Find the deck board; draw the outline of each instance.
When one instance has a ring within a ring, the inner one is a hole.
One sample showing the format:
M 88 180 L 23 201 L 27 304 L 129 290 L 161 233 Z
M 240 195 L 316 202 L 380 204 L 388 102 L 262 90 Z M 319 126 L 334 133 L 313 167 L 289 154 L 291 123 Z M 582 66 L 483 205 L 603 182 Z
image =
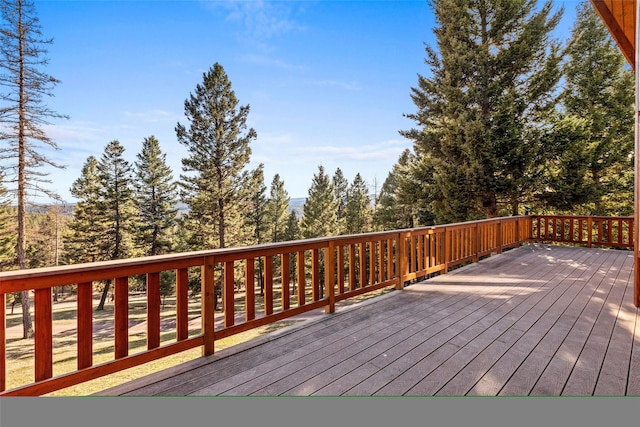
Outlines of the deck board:
M 102 395 L 191 395 L 204 396 L 227 395 L 307 395 L 324 396 L 349 395 L 451 395 L 640 395 L 640 324 L 638 309 L 632 305 L 633 255 L 628 251 L 540 245 L 524 246 L 387 294 L 350 307 L 338 308 L 334 314 L 318 314 L 316 319 L 189 363 L 98 393 Z

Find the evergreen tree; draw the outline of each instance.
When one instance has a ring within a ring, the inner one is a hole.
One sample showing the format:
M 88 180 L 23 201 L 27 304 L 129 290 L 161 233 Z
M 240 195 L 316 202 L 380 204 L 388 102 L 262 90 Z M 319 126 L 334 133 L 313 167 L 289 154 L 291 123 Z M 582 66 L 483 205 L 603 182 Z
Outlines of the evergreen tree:
M 101 197 L 103 184 L 98 174 L 98 161 L 94 156 L 90 156 L 85 162 L 81 172 L 81 176 L 74 181 L 70 190 L 71 194 L 77 201 L 64 238 L 66 250 L 64 259 L 66 263 L 71 264 L 102 261 L 109 259 L 105 251 L 106 243 L 107 227 L 104 216 L 104 207 Z
M 283 241 L 292 241 L 299 240 L 301 236 L 300 221 L 298 217 L 295 212 L 296 211 L 291 211 L 288 216 L 287 219 L 286 227 Z
M 371 231 L 372 215 L 372 211 L 368 188 L 366 184 L 358 172 L 347 192 L 345 212 L 346 232 L 348 234 L 364 233 Z
M 338 203 L 337 214 L 338 221 L 340 229 L 338 234 L 342 234 L 344 230 L 346 218 L 346 209 L 349 183 L 345 176 L 340 168 L 337 168 L 332 179 L 332 183 L 334 188 L 335 197 Z
M 137 214 L 133 200 L 132 187 L 132 169 L 130 163 L 123 158 L 125 148 L 116 139 L 108 144 L 96 166 L 97 174 L 100 181 L 100 204 L 103 210 L 102 216 L 105 227 L 104 252 L 109 260 L 126 258 L 137 254 L 133 246 L 133 236 L 137 227 Z M 96 310 L 103 310 L 110 286 L 110 282 L 106 282 L 101 299 Z
M 47 173 L 37 170 L 45 166 L 62 167 L 45 155 L 46 150 L 58 148 L 56 143 L 46 134 L 44 127 L 50 124 L 49 120 L 67 117 L 50 109 L 44 104 L 43 97 L 52 95 L 53 88 L 59 81 L 41 70 L 48 62 L 46 45 L 51 44 L 52 39 L 43 39 L 33 0 L 0 0 L 0 102 L 0 142 L 4 143 L 0 150 L 0 161 L 7 162 L 12 175 L 9 181 L 16 184 L 15 188 L 10 189 L 17 199 L 17 235 L 16 246 L 17 264 L 20 269 L 27 268 L 26 209 L 28 192 L 43 193 L 48 196 L 58 198 L 56 194 L 41 185 L 50 181 L 45 178 Z M 30 311 L 30 297 L 28 291 L 23 291 L 21 297 L 23 320 L 23 338 L 31 338 L 34 334 Z
M 185 102 L 185 114 L 190 123 L 188 129 L 178 122 L 176 129 L 178 141 L 186 147 L 189 154 L 187 158 L 181 159 L 184 173 L 181 177 L 182 195 L 184 201 L 189 207 L 186 224 L 191 228 L 194 240 L 192 244 L 201 249 L 232 246 L 239 243 L 241 238 L 242 217 L 241 210 L 249 176 L 247 172 L 243 170 L 250 160 L 250 142 L 256 138 L 256 132 L 252 129 L 247 130 L 246 121 L 250 109 L 248 105 L 239 106 L 230 82 L 222 66 L 217 63 L 207 72 L 203 74 L 203 83 L 197 85 L 195 91 Z
M 405 149 L 383 183 L 378 199 L 378 203 L 373 221 L 377 228 L 381 230 L 389 230 L 411 228 L 420 225 L 433 225 L 433 216 L 429 210 L 431 197 L 428 191 L 434 185 L 428 186 L 421 185 L 431 177 L 430 170 L 416 163 L 416 159 L 409 149 Z
M 249 200 L 249 204 L 246 210 L 246 219 L 247 227 L 252 233 L 251 243 L 256 244 L 261 244 L 269 241 L 269 229 L 267 221 L 267 215 L 268 203 L 266 195 L 266 187 L 264 181 L 264 165 L 260 164 L 253 172 L 250 180 L 248 189 L 250 190 Z
M 288 220 L 288 209 L 290 201 L 290 197 L 284 187 L 284 181 L 280 179 L 279 174 L 275 174 L 270 187 L 270 195 L 267 204 L 267 223 L 269 228 L 270 240 L 273 242 L 278 242 L 286 240 L 286 235 Z
M 337 215 L 339 203 L 335 196 L 334 186 L 325 171 L 323 166 L 319 166 L 318 173 L 313 176 L 311 187 L 308 191 L 308 197 L 304 204 L 301 225 L 301 229 L 302 235 L 305 239 L 317 237 L 334 236 L 340 233 L 339 223 Z
M 561 97 L 563 115 L 558 126 L 563 149 L 562 155 L 551 171 L 547 192 L 543 197 L 556 209 L 587 215 L 616 215 L 632 212 L 630 207 L 633 194 L 634 94 L 634 73 L 626 65 L 626 60 L 615 44 L 602 21 L 589 3 L 583 2 L 578 7 L 571 39 L 565 52 L 568 58 L 563 70 L 566 82 Z
M 400 133 L 413 141 L 422 176 L 415 176 L 416 180 L 421 180 L 431 198 L 431 207 L 438 222 L 449 222 L 497 216 L 503 208 L 517 215 L 522 198 L 538 188 L 548 153 L 544 146 L 548 115 L 555 105 L 554 91 L 559 80 L 560 45 L 549 36 L 560 20 L 562 11 L 552 14 L 552 3 L 548 1 L 535 11 L 536 0 L 433 0 L 437 25 L 435 31 L 438 49 L 426 48 L 430 77 L 419 76 L 418 87 L 412 89 L 412 98 L 418 109 L 417 113 L 406 115 L 420 126 Z M 430 172 L 425 180 L 424 171 Z
M 171 169 L 166 163 L 166 154 L 161 151 L 159 143 L 155 136 L 144 139 L 141 152 L 137 154 L 137 160 L 134 164 L 136 179 L 134 186 L 136 203 L 138 208 L 140 226 L 137 239 L 144 255 L 158 255 L 172 252 L 173 238 L 177 221 L 177 185 L 174 181 Z

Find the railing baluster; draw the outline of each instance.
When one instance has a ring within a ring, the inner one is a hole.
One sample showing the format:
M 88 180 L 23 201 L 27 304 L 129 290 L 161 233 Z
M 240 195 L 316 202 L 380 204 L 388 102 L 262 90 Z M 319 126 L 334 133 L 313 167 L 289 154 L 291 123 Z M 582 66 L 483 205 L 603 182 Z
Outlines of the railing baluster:
M 188 306 L 188 268 L 181 268 L 176 271 L 176 307 L 177 341 L 181 341 L 187 339 L 189 334 L 188 327 L 188 321 L 189 323 L 188 314 L 189 309 Z
M 366 248 L 365 243 L 361 242 L 359 245 L 359 288 L 362 288 L 366 286 Z
M 146 289 L 147 293 L 147 348 L 150 349 L 156 348 L 160 346 L 160 305 L 161 301 L 160 288 L 160 272 L 147 273 L 147 285 Z
M 128 356 L 128 277 L 117 277 L 115 281 L 114 291 L 115 295 L 114 306 L 115 328 L 115 358 L 118 359 Z
M 273 289 L 273 256 L 269 255 L 265 257 L 265 266 L 264 273 L 265 277 L 264 300 L 264 311 L 265 315 L 269 315 L 273 313 L 274 300 Z
M 281 278 L 282 300 L 282 307 L 283 311 L 290 309 L 290 257 L 289 253 L 281 253 Z
M 232 327 L 235 323 L 235 276 L 234 261 L 228 261 L 224 263 L 223 295 L 224 327 Z
M 312 272 L 311 270 L 312 278 L 312 301 L 318 301 L 320 298 L 320 279 L 319 256 L 319 250 L 315 247 L 312 251 Z
M 337 256 L 337 261 L 338 265 L 337 269 L 338 287 L 338 294 L 343 294 L 345 289 L 344 259 L 344 247 L 341 243 L 338 247 Z
M 35 312 L 35 381 L 41 381 L 52 377 L 52 369 L 53 365 L 52 352 L 52 301 L 51 288 L 35 289 L 34 302 Z M 5 306 L 1 308 L 5 311 Z
M 77 284 L 77 329 L 78 333 L 77 344 L 77 366 L 79 370 L 92 366 L 93 362 L 93 318 L 92 314 L 93 308 L 93 282 L 86 282 Z
M 249 321 L 255 319 L 255 259 L 251 257 L 245 260 L 245 317 L 246 321 Z
M 306 302 L 305 290 L 306 286 L 305 263 L 305 258 L 304 251 L 297 251 L 297 265 L 298 287 L 298 306 L 303 306 Z
M 201 299 L 202 303 L 202 324 L 204 339 L 203 352 L 203 356 L 214 355 L 215 327 L 215 304 L 217 298 L 215 290 L 215 261 L 214 256 L 205 256 L 202 267 L 202 283 L 201 287 L 202 295 Z
M 371 285 L 376 282 L 376 248 L 377 244 L 374 240 L 369 243 L 369 284 Z
M 378 243 L 378 282 L 381 283 L 384 281 L 385 260 L 384 241 L 385 240 L 379 240 Z
M 356 289 L 356 245 L 352 243 L 349 247 L 349 290 L 352 291 Z

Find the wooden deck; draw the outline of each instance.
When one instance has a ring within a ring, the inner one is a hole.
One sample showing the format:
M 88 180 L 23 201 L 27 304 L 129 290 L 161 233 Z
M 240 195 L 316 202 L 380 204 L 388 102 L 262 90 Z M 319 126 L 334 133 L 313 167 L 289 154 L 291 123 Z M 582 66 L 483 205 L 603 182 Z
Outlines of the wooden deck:
M 172 396 L 259 395 L 361 395 L 423 396 L 428 395 L 517 395 L 581 396 L 590 395 L 640 395 L 640 311 L 633 306 L 633 253 L 629 251 L 538 245 L 527 245 L 468 266 L 348 308 L 337 308 L 336 313 L 324 315 L 253 341 L 99 393 L 103 395 L 168 395 Z

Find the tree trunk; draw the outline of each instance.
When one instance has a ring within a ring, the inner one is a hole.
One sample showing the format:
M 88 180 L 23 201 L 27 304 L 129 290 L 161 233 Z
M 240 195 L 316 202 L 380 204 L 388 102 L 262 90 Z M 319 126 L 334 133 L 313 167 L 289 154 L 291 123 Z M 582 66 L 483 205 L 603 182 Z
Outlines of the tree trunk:
M 100 301 L 97 307 L 96 306 L 96 311 L 100 311 L 104 310 L 104 307 L 108 293 L 110 288 L 111 280 L 108 280 L 105 285 L 103 291 Z

